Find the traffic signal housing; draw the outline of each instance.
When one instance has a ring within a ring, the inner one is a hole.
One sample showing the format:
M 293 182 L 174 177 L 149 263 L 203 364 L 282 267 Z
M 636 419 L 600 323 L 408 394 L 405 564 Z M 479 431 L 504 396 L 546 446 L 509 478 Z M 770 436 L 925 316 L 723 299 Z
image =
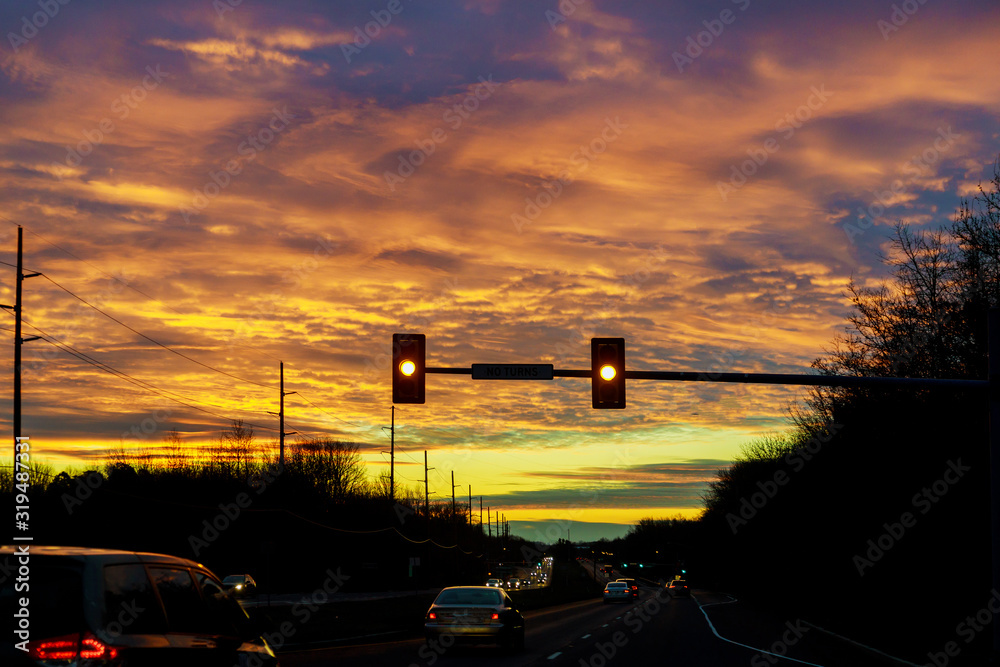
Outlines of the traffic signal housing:
M 624 409 L 626 405 L 625 362 L 625 338 L 592 338 L 592 367 L 593 409 Z
M 393 334 L 392 347 L 392 403 L 409 404 L 425 404 L 425 334 L 400 334 Z

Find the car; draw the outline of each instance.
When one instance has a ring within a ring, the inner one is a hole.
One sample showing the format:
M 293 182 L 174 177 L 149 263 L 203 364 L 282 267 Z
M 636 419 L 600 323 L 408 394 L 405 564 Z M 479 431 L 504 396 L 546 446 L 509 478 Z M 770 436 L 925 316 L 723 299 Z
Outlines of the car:
M 607 582 L 603 594 L 603 600 L 604 604 L 620 601 L 626 602 L 630 602 L 632 598 L 631 592 L 626 582 Z
M 256 594 L 256 583 L 250 574 L 239 574 L 237 575 L 228 575 L 222 581 L 223 586 L 234 595 L 238 597 L 244 597 Z
M 633 598 L 638 598 L 639 594 L 637 583 L 634 579 L 626 578 L 622 578 L 615 581 L 620 582 L 624 582 L 628 586 L 630 591 Z
M 13 576 L 0 582 L 0 613 L 6 618 L 30 617 L 30 626 L 0 646 L 0 663 L 7 667 L 30 667 L 54 665 L 140 665 L 163 664 L 229 667 L 236 664 L 276 667 L 279 660 L 239 604 L 210 570 L 191 560 L 164 554 L 93 548 L 31 545 L 29 552 L 18 546 L 0 546 L 0 569 L 25 572 L 30 578 L 30 597 Z
M 509 590 L 516 589 L 520 588 L 520 580 L 516 578 L 512 578 L 507 581 L 506 588 Z
M 442 638 L 447 636 L 455 643 L 495 643 L 501 647 L 515 651 L 523 650 L 524 644 L 524 617 L 515 607 L 513 602 L 504 589 L 482 586 L 458 586 L 442 589 L 426 613 L 424 627 L 424 633 L 428 644 L 435 641 L 444 646 Z
M 690 596 L 689 586 L 685 580 L 677 579 L 668 583 L 667 587 L 670 595 L 674 597 L 685 596 Z
M 485 586 L 490 587 L 501 588 L 503 582 L 499 579 L 495 578 L 491 578 L 487 580 Z
M 520 581 L 520 587 L 522 588 L 526 588 L 530 586 L 531 584 L 530 580 L 525 578 L 521 578 Z

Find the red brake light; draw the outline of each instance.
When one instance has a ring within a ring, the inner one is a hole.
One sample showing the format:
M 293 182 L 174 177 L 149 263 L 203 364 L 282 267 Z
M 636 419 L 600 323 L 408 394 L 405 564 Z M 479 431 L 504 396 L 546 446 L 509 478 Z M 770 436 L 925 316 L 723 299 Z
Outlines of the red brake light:
M 494 612 L 491 616 L 491 620 L 499 620 L 499 614 L 496 612 Z
M 117 649 L 102 642 L 90 633 L 66 635 L 29 643 L 29 654 L 32 659 L 41 661 L 62 660 L 72 660 L 78 657 L 86 659 L 115 658 L 118 653 Z
M 437 618 L 437 616 L 435 612 L 431 612 L 428 614 L 428 618 L 431 620 L 436 620 Z

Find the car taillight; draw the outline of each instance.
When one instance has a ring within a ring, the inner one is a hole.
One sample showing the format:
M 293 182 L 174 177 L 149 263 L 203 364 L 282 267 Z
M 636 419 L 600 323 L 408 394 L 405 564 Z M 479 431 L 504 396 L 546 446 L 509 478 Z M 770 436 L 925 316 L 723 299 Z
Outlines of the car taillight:
M 491 620 L 499 620 L 499 614 L 495 612 L 491 614 Z
M 428 613 L 428 619 L 432 620 L 436 620 L 437 619 L 437 615 L 435 612 L 432 612 Z
M 107 645 L 92 634 L 88 633 L 66 635 L 58 637 L 35 641 L 29 643 L 29 654 L 32 659 L 40 661 L 71 660 L 78 658 L 91 660 L 102 659 L 114 659 L 118 654 L 118 650 L 114 647 Z

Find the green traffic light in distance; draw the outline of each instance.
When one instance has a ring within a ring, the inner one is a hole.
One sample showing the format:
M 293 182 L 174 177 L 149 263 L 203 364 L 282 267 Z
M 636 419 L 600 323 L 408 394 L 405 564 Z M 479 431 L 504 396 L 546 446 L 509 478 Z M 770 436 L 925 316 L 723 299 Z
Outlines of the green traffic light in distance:
M 411 360 L 404 360 L 399 364 L 399 368 L 401 373 L 406 376 L 412 376 L 416 369 L 416 364 Z
M 601 367 L 599 372 L 602 379 L 606 381 L 610 381 L 614 379 L 617 373 L 615 367 L 611 365 L 606 364 Z

